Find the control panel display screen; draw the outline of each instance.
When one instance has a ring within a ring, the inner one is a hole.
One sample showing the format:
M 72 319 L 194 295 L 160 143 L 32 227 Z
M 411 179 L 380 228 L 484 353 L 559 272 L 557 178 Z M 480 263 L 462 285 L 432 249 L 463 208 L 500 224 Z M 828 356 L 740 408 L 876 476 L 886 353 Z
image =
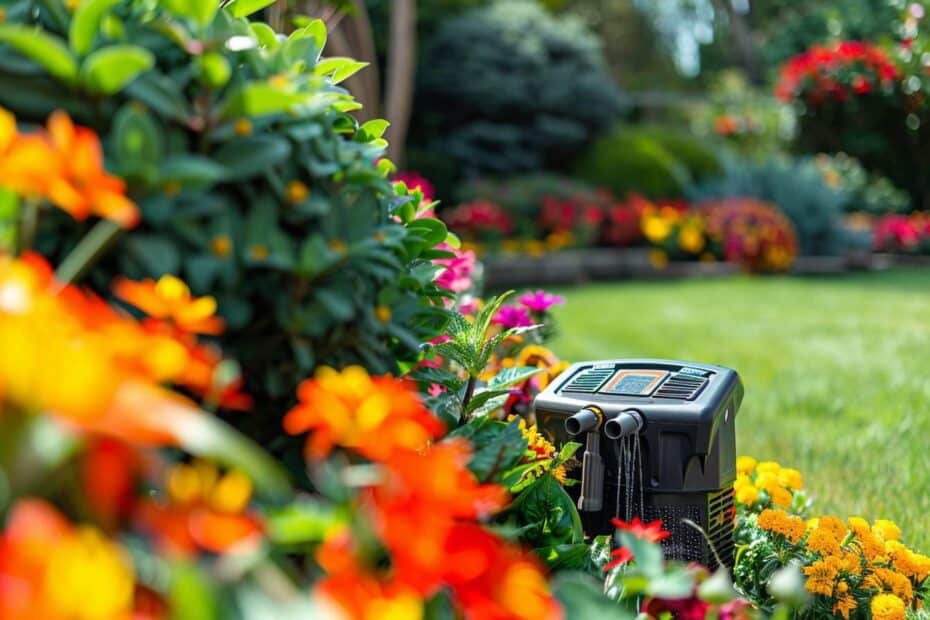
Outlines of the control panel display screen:
M 669 373 L 661 370 L 620 370 L 610 380 L 600 391 L 604 393 L 635 396 L 649 396 L 661 381 L 665 379 Z

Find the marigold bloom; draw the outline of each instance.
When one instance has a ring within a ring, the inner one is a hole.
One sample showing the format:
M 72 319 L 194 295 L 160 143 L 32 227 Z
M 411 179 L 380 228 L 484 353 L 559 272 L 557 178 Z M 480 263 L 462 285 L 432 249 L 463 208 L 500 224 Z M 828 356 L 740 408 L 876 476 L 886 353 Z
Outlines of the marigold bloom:
M 183 281 L 173 275 L 164 275 L 157 282 L 150 279 L 136 282 L 123 278 L 118 279 L 114 284 L 114 292 L 118 298 L 146 313 L 149 317 L 169 321 L 180 330 L 192 333 L 216 335 L 222 333 L 224 326 L 223 320 L 215 315 L 217 308 L 216 300 L 211 296 L 193 297 L 189 288 Z
M 835 581 L 838 574 L 838 568 L 836 563 L 828 559 L 817 560 L 808 566 L 804 567 L 803 571 L 807 579 L 805 583 L 805 588 L 810 592 L 829 597 L 833 595 Z
M 840 553 L 840 543 L 832 533 L 826 529 L 818 528 L 809 534 L 806 543 L 807 548 L 811 551 L 818 553 L 823 556 L 835 555 Z
M 50 505 L 40 500 L 25 499 L 18 502 L 11 511 L 0 540 L 0 616 L 6 620 L 110 620 L 131 617 L 134 580 L 132 565 L 128 556 L 119 546 L 104 537 L 99 531 L 85 526 L 75 527 Z
M 855 599 L 848 594 L 843 594 L 837 597 L 836 597 L 833 608 L 833 613 L 841 616 L 845 620 L 849 620 L 851 613 L 857 609 L 857 603 Z
M 758 525 L 761 529 L 775 533 L 785 537 L 792 543 L 796 544 L 804 535 L 806 531 L 806 527 L 805 523 L 801 518 L 788 514 L 782 510 L 778 509 L 766 509 L 761 512 L 757 521 Z
M 171 555 L 190 556 L 201 550 L 222 553 L 254 546 L 261 540 L 263 527 L 259 519 L 247 510 L 252 493 L 252 482 L 242 472 L 232 471 L 222 474 L 213 464 L 203 461 L 196 461 L 191 464 L 176 465 L 168 472 L 166 487 L 169 501 L 149 501 L 141 503 L 136 514 L 136 523 L 140 528 L 153 534 L 164 549 Z
M 737 471 L 738 474 L 743 474 L 748 475 L 752 474 L 755 469 L 757 462 L 753 457 L 747 456 L 739 456 L 736 461 Z
M 738 503 L 750 507 L 755 504 L 759 497 L 759 491 L 755 486 L 751 485 L 745 485 L 736 490 L 735 498 Z
M 896 541 L 900 540 L 901 534 L 901 530 L 893 521 L 885 519 L 880 519 L 875 521 L 872 527 L 872 532 L 883 539 L 885 541 Z
M 879 594 L 872 599 L 870 605 L 873 620 L 904 620 L 906 616 L 905 605 L 901 599 L 892 594 Z
M 318 369 L 314 377 L 301 383 L 298 389 L 299 404 L 286 414 L 283 423 L 285 431 L 293 435 L 310 431 L 306 451 L 309 458 L 324 459 L 335 445 L 351 448 L 374 460 L 383 460 L 397 448 L 420 449 L 443 431 L 443 423 L 424 407 L 412 383 L 387 376 L 371 377 L 363 367 L 352 366 L 340 371 L 325 367 Z

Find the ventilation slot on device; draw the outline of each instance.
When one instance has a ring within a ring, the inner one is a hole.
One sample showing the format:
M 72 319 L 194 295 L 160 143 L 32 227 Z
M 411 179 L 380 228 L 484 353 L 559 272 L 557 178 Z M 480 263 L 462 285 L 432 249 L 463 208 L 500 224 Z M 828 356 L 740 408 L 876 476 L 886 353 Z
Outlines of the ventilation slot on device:
M 568 391 L 590 393 L 594 393 L 614 372 L 614 368 L 593 368 L 579 373 L 563 390 Z
M 705 384 L 707 379 L 680 374 L 672 376 L 661 385 L 654 395 L 655 398 L 666 398 L 686 400 L 693 399 Z

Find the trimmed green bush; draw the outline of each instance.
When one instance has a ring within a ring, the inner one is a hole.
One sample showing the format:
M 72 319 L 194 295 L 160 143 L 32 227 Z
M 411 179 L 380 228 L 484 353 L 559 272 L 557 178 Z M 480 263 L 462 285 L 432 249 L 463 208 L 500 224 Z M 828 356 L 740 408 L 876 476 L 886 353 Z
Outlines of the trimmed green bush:
M 420 68 L 418 126 L 413 137 L 417 146 L 430 148 L 439 157 L 452 157 L 463 176 L 500 175 L 543 169 L 564 169 L 586 145 L 615 120 L 621 108 L 620 92 L 605 68 L 599 40 L 577 19 L 554 17 L 533 1 L 507 0 L 469 12 L 442 24 L 434 36 Z

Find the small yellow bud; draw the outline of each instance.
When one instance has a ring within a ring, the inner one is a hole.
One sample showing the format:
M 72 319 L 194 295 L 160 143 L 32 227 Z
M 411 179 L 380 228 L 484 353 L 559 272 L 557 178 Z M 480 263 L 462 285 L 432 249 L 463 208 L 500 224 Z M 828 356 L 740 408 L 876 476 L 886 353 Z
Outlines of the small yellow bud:
M 304 201 L 309 197 L 310 191 L 306 184 L 298 180 L 293 180 L 288 184 L 286 192 L 287 196 L 287 201 L 291 204 L 298 204 Z
M 267 259 L 270 253 L 269 248 L 262 244 L 255 244 L 250 247 L 249 252 L 250 256 L 254 259 L 259 261 L 263 261 Z
M 244 117 L 239 119 L 235 122 L 234 129 L 234 133 L 239 136 L 245 137 L 251 135 L 253 131 L 253 125 L 250 119 Z
M 388 306 L 384 305 L 378 305 L 375 309 L 375 314 L 378 320 L 382 323 L 387 323 L 391 321 L 392 315 L 392 311 Z
M 229 255 L 232 250 L 232 242 L 229 236 L 225 235 L 218 235 L 211 240 L 211 250 L 214 255 L 221 258 Z

